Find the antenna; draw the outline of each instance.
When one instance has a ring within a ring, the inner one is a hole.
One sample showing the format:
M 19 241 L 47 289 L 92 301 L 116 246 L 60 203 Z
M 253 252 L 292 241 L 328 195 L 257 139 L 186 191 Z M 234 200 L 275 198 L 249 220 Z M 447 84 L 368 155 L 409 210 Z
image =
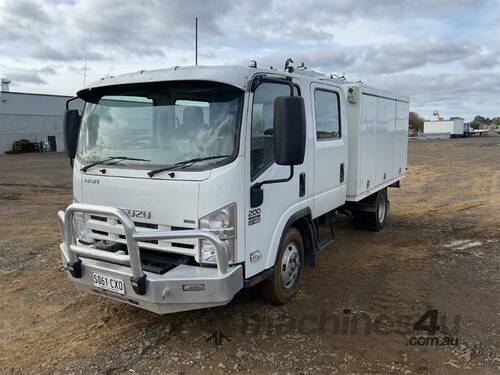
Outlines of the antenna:
M 198 17 L 195 17 L 195 64 L 197 67 L 198 63 Z
M 87 51 L 85 54 L 85 61 L 84 70 L 83 87 L 87 86 L 86 85 L 86 81 L 87 67 Z

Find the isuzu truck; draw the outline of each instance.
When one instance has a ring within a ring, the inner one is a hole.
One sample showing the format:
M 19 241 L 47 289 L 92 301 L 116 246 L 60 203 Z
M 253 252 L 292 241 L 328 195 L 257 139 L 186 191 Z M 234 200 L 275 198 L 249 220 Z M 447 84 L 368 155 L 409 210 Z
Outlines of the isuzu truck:
M 386 222 L 389 206 L 387 187 L 398 187 L 406 173 L 409 102 L 407 97 L 340 78 L 286 65 L 285 70 L 261 69 L 253 64 L 248 67 L 232 66 L 198 66 L 139 72 L 104 78 L 76 93 L 85 103 L 83 112 L 73 109 L 71 99 L 67 104 L 64 127 L 67 150 L 73 169 L 73 203 L 58 215 L 63 240 L 60 251 L 63 267 L 78 289 L 96 293 L 160 314 L 227 304 L 241 289 L 259 284 L 264 297 L 276 303 L 286 303 L 297 293 L 304 266 L 314 266 L 316 252 L 328 246 L 334 238 L 334 220 L 337 213 L 347 214 L 359 225 L 372 230 L 381 230 Z

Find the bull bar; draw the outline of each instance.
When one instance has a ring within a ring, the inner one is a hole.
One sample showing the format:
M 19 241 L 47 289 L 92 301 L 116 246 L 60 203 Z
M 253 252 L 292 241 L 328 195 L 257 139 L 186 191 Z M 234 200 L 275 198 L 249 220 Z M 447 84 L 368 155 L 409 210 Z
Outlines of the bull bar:
M 139 246 L 137 241 L 146 240 L 201 239 L 209 241 L 214 245 L 218 272 L 221 277 L 228 274 L 229 266 L 226 245 L 213 233 L 207 230 L 199 229 L 188 230 L 147 232 L 143 231 L 137 231 L 134 223 L 126 212 L 119 208 L 91 204 L 73 203 L 64 211 L 58 211 L 59 224 L 63 239 L 61 250 L 66 268 L 74 278 L 82 278 L 82 262 L 80 257 L 120 264 L 131 268 L 131 275 L 130 281 L 136 295 L 144 295 L 146 291 L 146 275 L 142 269 Z M 128 254 L 118 254 L 80 245 L 76 239 L 73 227 L 73 218 L 76 212 L 114 217 L 119 220 L 123 226 L 125 232 Z M 201 246 L 198 246 L 198 260 L 201 260 Z M 159 249 L 157 251 L 166 251 Z

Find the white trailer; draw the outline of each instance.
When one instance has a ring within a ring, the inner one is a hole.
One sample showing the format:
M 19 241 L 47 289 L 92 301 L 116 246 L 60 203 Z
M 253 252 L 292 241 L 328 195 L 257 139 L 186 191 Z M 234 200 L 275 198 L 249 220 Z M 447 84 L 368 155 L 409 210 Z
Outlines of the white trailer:
M 464 119 L 457 118 L 455 119 L 445 120 L 441 119 L 426 121 L 424 121 L 424 134 L 441 134 L 448 133 L 452 137 L 464 136 Z
M 69 277 L 79 289 L 98 293 L 158 313 L 166 313 L 227 304 L 241 288 L 260 284 L 264 296 L 277 303 L 288 302 L 297 292 L 304 264 L 313 265 L 315 251 L 328 245 L 333 239 L 335 213 L 346 213 L 359 224 L 373 230 L 383 229 L 389 208 L 387 186 L 398 187 L 407 170 L 408 98 L 364 85 L 288 66 L 284 71 L 232 66 L 206 67 L 196 66 L 134 73 L 102 79 L 77 93 L 86 103 L 82 116 L 75 110 L 67 110 L 64 125 L 68 151 L 73 167 L 74 203 L 58 214 L 63 238 L 59 251 Z M 328 231 L 318 230 L 327 223 Z

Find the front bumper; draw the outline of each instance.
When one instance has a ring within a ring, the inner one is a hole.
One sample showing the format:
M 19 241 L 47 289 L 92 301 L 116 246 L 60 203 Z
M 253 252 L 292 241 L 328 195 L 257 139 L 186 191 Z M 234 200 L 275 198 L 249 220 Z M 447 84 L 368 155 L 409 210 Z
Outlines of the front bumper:
M 243 270 L 241 265 L 229 266 L 225 244 L 208 230 L 189 230 L 147 233 L 137 231 L 134 224 L 125 211 L 111 207 L 74 203 L 67 208 L 65 212 L 60 211 L 58 215 L 60 227 L 63 237 L 63 242 L 60 246 L 61 257 L 70 278 L 80 290 L 93 292 L 161 314 L 227 304 L 243 286 Z M 141 266 L 139 248 L 136 241 L 147 239 L 179 239 L 182 238 L 202 238 L 212 242 L 216 248 L 217 268 L 180 265 L 161 275 L 143 271 Z M 123 224 L 126 235 L 128 254 L 116 254 L 79 244 L 74 235 L 72 221 L 75 212 L 106 215 L 117 218 Z M 93 271 L 122 279 L 125 284 L 125 296 L 103 290 L 94 286 L 92 277 Z

